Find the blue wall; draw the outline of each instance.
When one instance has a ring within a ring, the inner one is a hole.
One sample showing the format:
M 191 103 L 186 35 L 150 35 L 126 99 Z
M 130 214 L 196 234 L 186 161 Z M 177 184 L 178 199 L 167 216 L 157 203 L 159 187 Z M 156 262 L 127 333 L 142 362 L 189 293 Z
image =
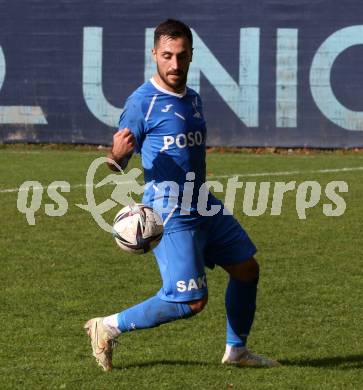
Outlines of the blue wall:
M 0 142 L 52 142 L 109 144 L 125 100 L 132 91 L 153 73 L 154 69 L 150 56 L 153 27 L 168 17 L 180 18 L 194 28 L 194 57 L 190 72 L 189 85 L 200 92 L 208 125 L 208 144 L 232 146 L 345 147 L 363 146 L 363 3 L 358 0 L 331 1 L 299 0 L 189 1 L 142 1 L 106 0 L 10 1 L 0 0 Z

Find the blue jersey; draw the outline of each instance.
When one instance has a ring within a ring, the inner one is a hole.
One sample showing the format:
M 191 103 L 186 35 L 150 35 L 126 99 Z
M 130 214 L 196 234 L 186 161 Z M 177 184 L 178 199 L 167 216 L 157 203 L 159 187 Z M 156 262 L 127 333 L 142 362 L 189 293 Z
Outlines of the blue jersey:
M 198 213 L 197 206 L 200 187 L 205 181 L 206 172 L 205 159 L 206 137 L 206 125 L 203 114 L 200 96 L 193 90 L 187 87 L 184 93 L 179 94 L 167 91 L 158 85 L 153 78 L 149 80 L 138 88 L 127 100 L 119 122 L 119 128 L 129 128 L 136 138 L 136 144 L 135 151 L 141 155 L 145 181 L 145 190 L 143 198 L 143 203 L 150 205 L 160 213 L 164 220 L 166 231 L 173 231 L 189 229 L 203 221 L 203 217 Z M 208 193 L 207 198 L 208 208 L 211 203 L 220 203 Z

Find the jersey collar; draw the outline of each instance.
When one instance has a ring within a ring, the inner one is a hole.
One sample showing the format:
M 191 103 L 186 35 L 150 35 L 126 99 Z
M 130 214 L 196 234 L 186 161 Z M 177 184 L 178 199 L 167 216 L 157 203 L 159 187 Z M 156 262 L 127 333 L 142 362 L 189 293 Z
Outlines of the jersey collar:
M 166 94 L 180 98 L 184 97 L 185 96 L 187 92 L 186 87 L 185 90 L 181 93 L 175 93 L 167 90 L 162 87 L 157 83 L 153 77 L 152 78 L 151 76 L 150 81 L 156 89 Z

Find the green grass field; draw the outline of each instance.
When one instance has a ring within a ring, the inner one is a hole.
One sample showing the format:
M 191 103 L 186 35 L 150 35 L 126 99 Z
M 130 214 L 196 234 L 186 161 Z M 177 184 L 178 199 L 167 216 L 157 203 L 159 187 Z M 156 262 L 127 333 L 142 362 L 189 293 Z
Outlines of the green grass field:
M 298 219 L 295 204 L 295 191 L 287 194 L 280 216 L 271 216 L 269 210 L 260 217 L 248 217 L 242 213 L 243 190 L 238 190 L 235 213 L 259 248 L 258 257 L 261 267 L 257 312 L 249 343 L 252 350 L 280 360 L 283 366 L 277 369 L 241 369 L 222 366 L 220 362 L 224 351 L 225 331 L 224 294 L 227 278 L 222 269 L 207 272 L 210 292 L 208 307 L 198 316 L 149 330 L 135 332 L 122 336 L 114 357 L 114 372 L 104 374 L 91 356 L 87 337 L 82 328 L 87 319 L 100 315 L 112 314 L 153 295 L 160 287 L 160 277 L 152 255 L 137 256 L 121 253 L 111 236 L 97 226 L 89 213 L 77 207 L 77 203 L 86 203 L 84 183 L 88 166 L 94 158 L 105 154 L 96 150 L 51 150 L 36 147 L 28 148 L 7 147 L 0 149 L 0 197 L 1 201 L 0 272 L 1 294 L 0 389 L 200 389 L 361 389 L 363 381 L 362 228 L 363 206 L 363 170 L 324 172 L 320 170 L 363 167 L 363 155 L 356 153 L 315 153 L 308 155 L 294 155 L 227 153 L 209 153 L 207 163 L 208 178 L 240 173 L 240 181 L 271 182 L 295 180 L 298 184 L 306 180 L 318 181 L 324 190 L 327 183 L 334 180 L 347 181 L 350 192 L 342 194 L 348 207 L 341 217 L 326 217 L 321 206 L 329 201 L 324 194 L 316 207 L 307 211 L 307 220 Z M 44 194 L 41 209 L 35 214 L 36 226 L 29 226 L 24 215 L 17 210 L 17 189 L 25 180 L 37 180 L 45 186 L 56 180 L 65 180 L 71 184 L 71 192 L 63 194 L 69 205 L 68 211 L 63 217 L 50 217 L 45 214 L 44 205 L 53 202 Z M 114 187 L 108 186 L 96 191 L 98 202 L 106 200 Z M 242 175 L 298 171 L 292 174 L 249 176 Z M 117 211 L 116 207 L 105 216 L 110 222 Z M 108 172 L 106 168 L 100 170 L 99 177 L 104 178 Z M 139 166 L 136 158 L 131 166 Z

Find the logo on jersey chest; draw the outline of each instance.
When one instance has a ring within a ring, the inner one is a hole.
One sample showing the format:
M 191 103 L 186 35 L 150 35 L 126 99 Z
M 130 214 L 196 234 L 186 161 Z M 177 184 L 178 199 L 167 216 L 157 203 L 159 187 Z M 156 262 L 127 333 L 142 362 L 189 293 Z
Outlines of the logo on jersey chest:
M 167 104 L 163 109 L 162 107 L 161 112 L 166 113 L 171 112 L 171 108 L 173 107 L 173 104 Z M 186 121 L 185 117 L 181 114 L 175 111 L 173 111 L 175 116 L 176 116 L 184 121 Z
M 166 107 L 160 110 L 165 113 L 168 112 L 173 105 L 174 104 L 168 104 L 165 106 Z
M 173 109 L 171 108 L 175 106 L 172 104 L 166 104 L 160 111 L 164 113 L 171 113 L 173 112 L 175 116 L 176 116 L 184 121 L 186 121 L 186 119 L 185 114 L 181 114 Z M 198 108 L 197 97 L 195 101 L 192 101 L 192 106 L 193 112 L 192 117 L 197 119 L 201 119 L 203 118 L 201 113 L 199 112 Z
M 208 287 L 207 286 L 206 279 L 206 275 L 201 276 L 203 277 L 198 277 L 197 280 L 193 279 L 194 278 L 189 279 L 189 281 L 180 280 L 176 282 L 177 290 L 177 291 L 182 292 L 190 291 L 194 289 L 197 290 Z

